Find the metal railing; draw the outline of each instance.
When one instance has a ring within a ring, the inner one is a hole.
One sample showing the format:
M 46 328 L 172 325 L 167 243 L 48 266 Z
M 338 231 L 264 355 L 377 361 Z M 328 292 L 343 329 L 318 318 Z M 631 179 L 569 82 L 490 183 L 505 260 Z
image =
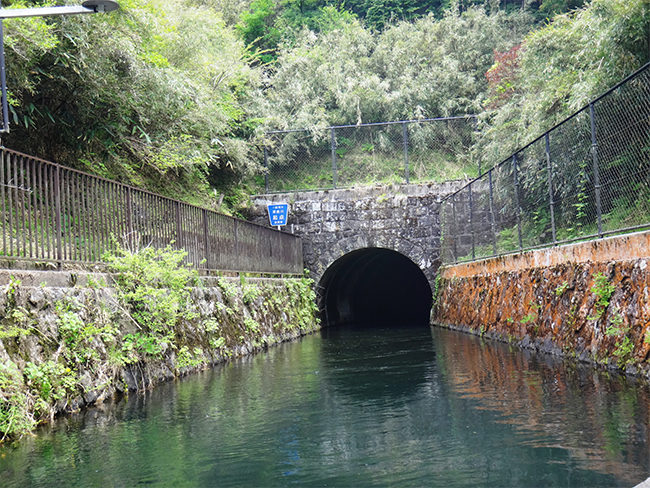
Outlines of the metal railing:
M 100 263 L 103 254 L 119 245 L 133 249 L 139 246 L 172 247 L 188 251 L 187 262 L 202 270 L 214 270 L 273 273 L 303 273 L 302 245 L 299 237 L 250 223 L 162 196 L 88 174 L 0 147 L 0 202 L 2 214 L 2 231 L 1 254 L 6 258 L 29 261 L 62 263 Z
M 650 64 L 648 64 L 542 135 L 443 200 L 441 208 L 442 242 L 441 256 L 444 263 L 454 263 L 641 229 L 650 228 Z
M 468 153 L 473 141 L 476 125 L 476 116 L 472 115 L 454 117 L 334 126 L 323 129 L 302 129 L 270 131 L 265 134 L 264 161 L 265 170 L 264 189 L 266 193 L 287 191 L 343 188 L 357 184 L 415 182 L 450 179 L 449 171 L 457 173 L 450 176 L 463 177 L 466 169 L 470 164 Z

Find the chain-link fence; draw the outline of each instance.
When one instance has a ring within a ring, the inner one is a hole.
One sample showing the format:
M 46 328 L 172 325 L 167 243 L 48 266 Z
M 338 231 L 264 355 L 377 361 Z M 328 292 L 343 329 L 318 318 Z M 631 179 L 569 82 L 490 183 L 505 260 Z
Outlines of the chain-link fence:
M 329 127 L 324 130 L 308 130 L 272 131 L 267 133 L 264 155 L 265 175 L 264 189 L 265 193 L 298 190 L 341 188 L 361 184 L 432 181 L 467 177 L 478 172 L 477 165 L 469 160 L 469 149 L 474 141 L 476 116 L 466 116 Z
M 443 201 L 441 215 L 443 237 L 442 258 L 445 263 L 452 263 L 645 228 L 650 228 L 650 63 L 604 94 Z

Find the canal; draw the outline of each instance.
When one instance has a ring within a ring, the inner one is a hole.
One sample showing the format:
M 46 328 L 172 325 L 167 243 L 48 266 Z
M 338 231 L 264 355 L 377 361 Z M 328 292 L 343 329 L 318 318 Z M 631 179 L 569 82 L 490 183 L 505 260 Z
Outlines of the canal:
M 650 397 L 648 388 L 635 381 L 584 366 L 514 349 L 460 333 L 436 328 L 343 328 L 328 328 L 323 332 L 155 389 L 145 395 L 137 395 L 61 419 L 14 445 L 0 448 L 0 484 L 5 487 L 50 486 L 289 486 L 367 486 L 630 487 L 648 477 L 650 466 L 649 433 Z

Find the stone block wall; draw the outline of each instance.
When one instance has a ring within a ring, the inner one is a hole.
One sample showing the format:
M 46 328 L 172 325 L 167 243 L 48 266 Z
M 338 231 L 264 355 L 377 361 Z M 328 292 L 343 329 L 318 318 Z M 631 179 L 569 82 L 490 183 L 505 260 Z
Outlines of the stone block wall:
M 268 225 L 266 204 L 284 202 L 290 204 L 288 231 L 302 237 L 305 265 L 317 282 L 327 268 L 337 259 L 354 250 L 373 247 L 387 248 L 401 253 L 416 263 L 432 283 L 440 263 L 440 232 L 439 209 L 441 199 L 461 186 L 461 182 L 402 185 L 392 185 L 334 190 L 265 195 L 255 197 L 249 218 L 259 224 Z
M 174 325 L 171 333 L 156 343 L 146 334 L 121 303 L 108 274 L 64 272 L 0 271 L 0 441 L 23 434 L 38 423 L 60 413 L 71 412 L 118 395 L 149 388 L 162 381 L 169 380 L 233 358 L 259 351 L 277 343 L 297 338 L 318 328 L 311 282 L 297 278 L 272 279 L 268 278 L 215 277 L 203 279 L 203 284 L 190 290 L 189 302 L 190 312 Z

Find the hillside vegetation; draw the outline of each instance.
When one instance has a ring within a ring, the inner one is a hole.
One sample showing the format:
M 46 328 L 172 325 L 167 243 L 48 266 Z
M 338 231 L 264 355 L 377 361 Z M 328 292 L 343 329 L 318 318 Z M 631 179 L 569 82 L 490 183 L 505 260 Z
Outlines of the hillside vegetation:
M 2 141 L 9 147 L 195 203 L 215 206 L 216 194 L 225 195 L 225 203 L 233 208 L 243 195 L 242 184 L 259 171 L 264 130 L 300 127 L 316 129 L 327 125 L 475 113 L 480 114 L 479 137 L 473 151 L 494 162 L 649 60 L 650 9 L 646 0 L 594 0 L 586 4 L 573 0 L 440 0 L 427 3 L 410 0 L 370 0 L 341 3 L 324 0 L 121 0 L 120 11 L 105 15 L 5 20 L 7 65 L 12 131 Z M 16 8 L 38 4 L 17 0 L 7 6 Z

